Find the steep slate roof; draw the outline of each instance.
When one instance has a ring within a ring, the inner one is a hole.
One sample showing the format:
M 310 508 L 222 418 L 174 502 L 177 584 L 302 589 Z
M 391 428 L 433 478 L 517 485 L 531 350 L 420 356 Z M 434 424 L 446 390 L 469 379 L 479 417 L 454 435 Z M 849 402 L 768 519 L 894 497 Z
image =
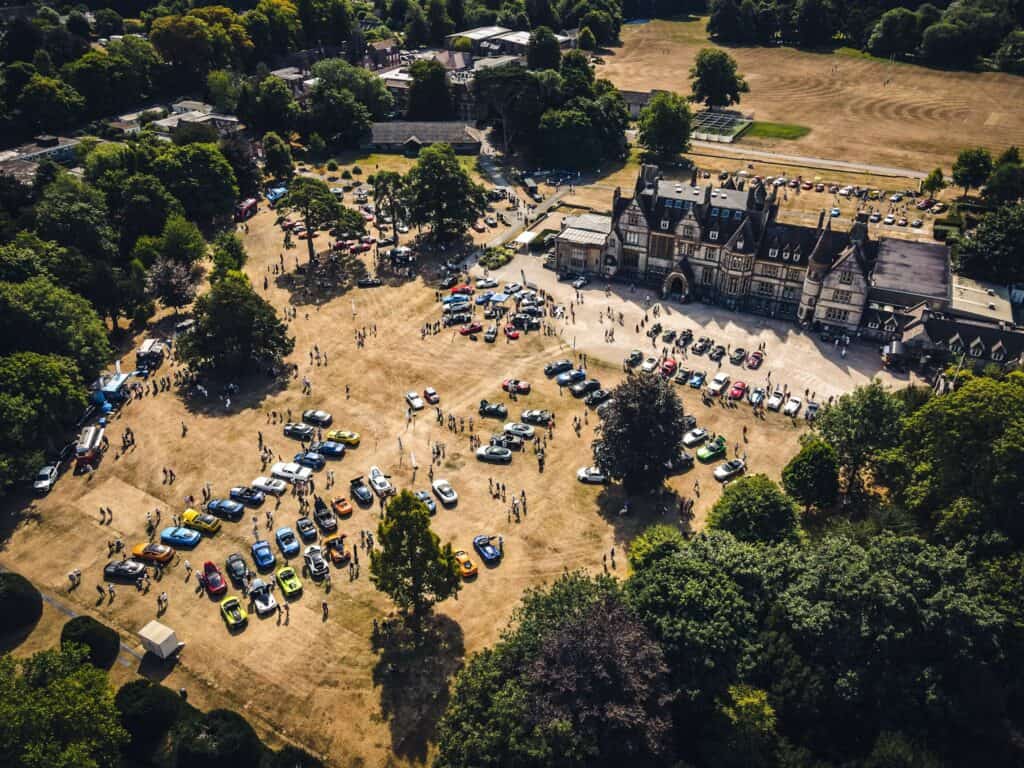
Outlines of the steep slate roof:
M 375 144 L 402 144 L 413 138 L 424 144 L 430 144 L 443 142 L 457 144 L 472 142 L 480 142 L 480 136 L 469 124 L 458 122 L 433 122 L 392 121 L 373 123 L 371 129 L 371 142 Z

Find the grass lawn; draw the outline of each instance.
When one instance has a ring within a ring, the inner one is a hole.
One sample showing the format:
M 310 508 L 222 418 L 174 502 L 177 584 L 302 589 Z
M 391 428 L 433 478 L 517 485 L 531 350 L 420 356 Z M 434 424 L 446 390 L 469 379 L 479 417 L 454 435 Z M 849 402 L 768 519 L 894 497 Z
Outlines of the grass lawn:
M 808 127 L 794 124 L 759 121 L 754 121 L 742 135 L 743 137 L 771 139 L 794 140 L 804 137 L 812 130 Z

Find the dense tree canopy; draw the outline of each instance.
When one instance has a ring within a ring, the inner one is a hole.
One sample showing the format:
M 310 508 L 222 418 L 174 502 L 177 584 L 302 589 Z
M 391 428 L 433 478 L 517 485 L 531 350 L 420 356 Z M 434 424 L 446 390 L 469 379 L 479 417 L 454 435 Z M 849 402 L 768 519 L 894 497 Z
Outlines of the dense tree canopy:
M 430 516 L 426 506 L 409 491 L 403 491 L 387 505 L 387 513 L 378 526 L 377 539 L 381 547 L 370 552 L 370 578 L 374 585 L 392 599 L 401 611 L 420 617 L 436 603 L 455 595 L 461 587 L 461 576 L 450 544 L 442 545 L 439 538 L 430 528 Z
M 43 651 L 19 662 L 9 655 L 0 656 L 0 763 L 11 768 L 31 768 L 44 765 L 56 768 L 74 768 L 91 765 L 100 766 L 116 765 L 119 761 L 119 748 L 128 738 L 119 721 L 113 695 L 105 673 L 88 663 L 88 651 L 84 646 L 76 645 L 56 651 Z
M 283 358 L 292 352 L 295 338 L 287 336 L 287 330 L 272 307 L 254 291 L 246 276 L 239 272 L 231 272 L 211 286 L 210 291 L 197 299 L 194 308 L 195 326 L 179 341 L 178 354 L 180 358 L 198 369 L 212 369 L 231 375 L 251 371 L 254 363 L 260 366 L 279 367 Z
M 1024 204 L 1002 206 L 982 216 L 978 227 L 956 240 L 955 257 L 959 271 L 970 277 L 1004 284 L 1024 281 Z
M 796 535 L 799 523 L 795 505 L 778 487 L 773 481 L 762 473 L 739 478 L 727 486 L 709 514 L 708 525 L 710 529 L 728 531 L 740 540 L 773 543 L 791 541 Z
M 668 465 L 677 459 L 682 449 L 683 425 L 683 406 L 676 392 L 664 378 L 652 374 L 628 377 L 613 390 L 613 401 L 603 419 L 600 438 L 593 443 L 594 463 L 612 479 L 621 480 L 630 493 L 653 492 L 659 488 L 669 473 Z
M 690 72 L 692 83 L 692 91 L 691 100 L 705 104 L 708 108 L 719 108 L 739 103 L 742 94 L 748 91 L 747 82 L 738 74 L 736 61 L 724 50 L 705 48 L 700 51 Z
M 432 237 L 439 242 L 447 242 L 462 235 L 476 219 L 482 215 L 486 204 L 483 188 L 474 182 L 460 164 L 450 144 L 435 144 L 421 150 L 417 162 L 405 177 L 404 205 L 409 214 L 411 224 L 430 227 Z
M 689 108 L 685 100 L 673 92 L 659 92 L 653 96 L 647 105 L 641 111 L 639 121 L 639 143 L 654 155 L 666 158 L 674 157 L 688 150 L 691 124 L 691 116 Z

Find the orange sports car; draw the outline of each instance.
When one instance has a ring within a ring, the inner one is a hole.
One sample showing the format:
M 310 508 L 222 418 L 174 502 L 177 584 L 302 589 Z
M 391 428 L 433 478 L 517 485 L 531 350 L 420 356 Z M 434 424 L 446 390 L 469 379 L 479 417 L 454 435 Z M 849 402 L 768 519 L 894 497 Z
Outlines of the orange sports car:
M 147 543 L 138 544 L 134 546 L 131 552 L 133 558 L 142 562 L 159 563 L 168 563 L 175 557 L 175 550 L 169 546 L 158 543 Z
M 335 566 L 343 566 L 347 564 L 351 558 L 351 554 L 345 549 L 346 534 L 336 534 L 322 539 L 322 545 L 324 553 L 328 556 Z
M 353 512 L 353 507 L 351 503 L 348 499 L 342 497 L 338 497 L 332 500 L 332 508 L 335 514 L 339 517 L 345 517 L 350 516 Z

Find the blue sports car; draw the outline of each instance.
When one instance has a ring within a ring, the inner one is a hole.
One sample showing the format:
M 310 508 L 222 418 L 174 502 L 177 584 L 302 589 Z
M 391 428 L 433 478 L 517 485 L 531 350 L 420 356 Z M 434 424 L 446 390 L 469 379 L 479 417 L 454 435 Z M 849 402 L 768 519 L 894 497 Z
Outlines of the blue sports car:
M 492 292 L 485 292 L 476 296 L 475 300 L 475 304 L 480 305 L 487 304 L 490 300 L 493 294 Z
M 240 520 L 244 513 L 244 507 L 242 503 L 238 501 L 227 499 L 213 499 L 208 503 L 206 508 L 209 513 L 226 520 L 235 521 Z
M 702 387 L 706 378 L 706 374 L 703 372 L 695 372 L 689 381 L 689 386 L 693 388 L 698 389 Z
M 265 498 L 265 494 L 258 489 L 247 486 L 230 488 L 229 495 L 231 499 L 246 505 L 255 507 L 261 505 Z
M 421 490 L 422 491 L 416 491 L 414 495 L 426 506 L 430 514 L 434 514 L 436 511 L 436 504 L 429 493 Z
M 560 374 L 556 377 L 555 382 L 561 387 L 569 386 L 571 384 L 582 381 L 586 379 L 586 371 L 578 369 L 574 369 Z
M 474 537 L 473 542 L 474 547 L 482 559 L 487 563 L 497 563 L 502 558 L 502 553 L 493 543 L 494 536 L 482 535 Z
M 319 453 L 311 451 L 297 453 L 294 458 L 294 462 L 317 471 L 322 469 L 325 464 L 325 457 Z
M 310 445 L 310 451 L 317 453 L 326 458 L 340 458 L 344 455 L 345 447 L 342 443 L 331 441 L 324 441 L 322 442 L 316 442 Z
M 172 526 L 162 530 L 160 536 L 161 542 L 166 545 L 176 547 L 194 547 L 201 540 L 201 535 L 199 531 L 188 528 Z
M 251 550 L 253 558 L 258 569 L 267 569 L 271 568 L 275 565 L 276 559 L 269 543 L 265 540 L 259 540 L 253 544 Z
M 300 544 L 293 530 L 289 527 L 285 526 L 277 529 L 275 536 L 279 547 L 282 553 L 286 557 L 290 557 L 299 554 L 300 550 Z

